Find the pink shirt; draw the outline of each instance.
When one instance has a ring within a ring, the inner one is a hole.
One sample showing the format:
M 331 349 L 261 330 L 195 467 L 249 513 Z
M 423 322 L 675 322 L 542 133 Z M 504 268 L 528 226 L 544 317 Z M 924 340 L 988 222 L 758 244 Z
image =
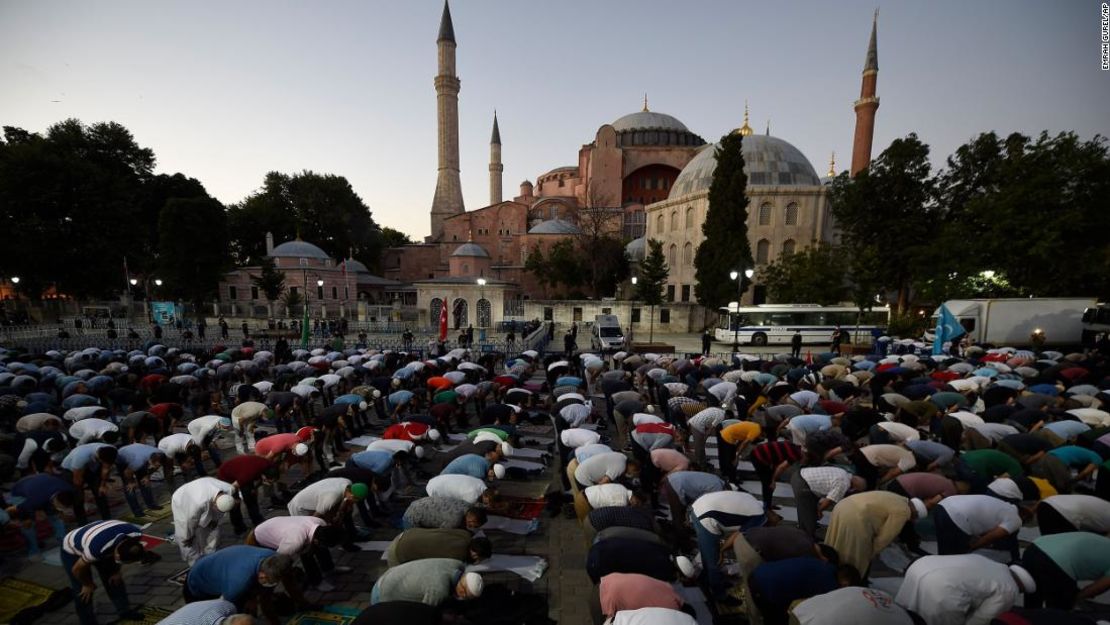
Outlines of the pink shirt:
M 255 527 L 253 531 L 255 540 L 260 546 L 274 549 L 280 554 L 293 556 L 301 553 L 310 547 L 313 535 L 316 529 L 327 524 L 323 519 L 312 516 L 290 516 L 288 517 L 275 517 L 267 520 Z
M 634 610 L 647 607 L 653 607 L 677 610 L 682 607 L 683 601 L 670 584 L 642 574 L 622 573 L 611 573 L 601 578 L 599 591 L 602 614 L 611 616 L 622 610 Z
M 255 447 L 255 453 L 261 456 L 265 456 L 273 452 L 280 452 L 291 451 L 298 443 L 303 442 L 296 434 L 288 433 L 280 433 L 276 434 L 272 434 L 256 442 Z
M 673 471 L 685 471 L 689 469 L 690 464 L 689 460 L 685 455 L 678 451 L 673 449 L 662 448 L 651 451 L 651 462 L 658 468 L 665 473 L 669 473 Z

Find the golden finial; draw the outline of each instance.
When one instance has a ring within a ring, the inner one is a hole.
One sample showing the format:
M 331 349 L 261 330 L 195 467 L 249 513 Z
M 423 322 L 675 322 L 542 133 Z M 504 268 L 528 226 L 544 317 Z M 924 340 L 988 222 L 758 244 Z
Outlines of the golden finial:
M 648 103 L 648 96 L 646 92 L 645 92 L 644 96 L 643 105 L 643 112 L 649 112 Z
M 745 100 L 744 122 L 742 126 L 734 131 L 734 132 L 743 136 L 749 136 L 753 134 L 753 130 L 749 125 L 749 110 L 747 100 Z
M 829 166 L 829 170 L 827 173 L 827 177 L 836 177 L 835 162 L 835 151 L 833 151 L 830 158 Z

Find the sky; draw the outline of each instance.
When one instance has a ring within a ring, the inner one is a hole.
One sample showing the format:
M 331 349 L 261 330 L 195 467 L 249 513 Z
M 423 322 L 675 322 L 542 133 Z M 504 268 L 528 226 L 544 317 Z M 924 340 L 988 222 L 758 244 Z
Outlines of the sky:
M 672 114 L 709 142 L 741 124 L 745 99 L 751 108 L 751 125 L 797 145 L 823 176 L 834 150 L 839 171 L 848 166 L 862 69 L 874 9 L 878 6 L 879 105 L 874 154 L 911 131 L 931 146 L 937 168 L 954 149 L 980 132 L 1074 131 L 1084 138 L 1110 134 L 1110 72 L 1099 71 L 1099 1 L 934 0 L 927 2 L 672 0 L 455 0 L 451 6 L 458 49 L 461 179 L 468 210 L 488 205 L 488 148 L 493 112 L 498 111 L 503 148 L 504 197 L 517 195 L 520 181 L 577 161 L 577 152 L 603 124 L 640 109 L 646 91 L 650 110 Z M 120 122 L 157 155 L 157 171 L 195 176 L 221 202 L 235 204 L 259 188 L 267 171 L 332 173 L 346 177 L 380 223 L 422 239 L 429 231 L 428 216 L 436 178 L 436 41 L 442 5 L 438 0 L 216 1 L 202 0 L 0 0 L 0 124 L 41 132 L 62 119 Z

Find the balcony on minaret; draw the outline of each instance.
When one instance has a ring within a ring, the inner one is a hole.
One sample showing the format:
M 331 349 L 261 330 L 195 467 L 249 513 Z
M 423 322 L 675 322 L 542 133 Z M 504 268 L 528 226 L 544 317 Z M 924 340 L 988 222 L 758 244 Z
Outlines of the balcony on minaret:
M 853 107 L 858 107 L 869 104 L 873 104 L 878 105 L 880 100 L 879 96 L 871 96 L 867 97 L 863 97 L 855 101 Z

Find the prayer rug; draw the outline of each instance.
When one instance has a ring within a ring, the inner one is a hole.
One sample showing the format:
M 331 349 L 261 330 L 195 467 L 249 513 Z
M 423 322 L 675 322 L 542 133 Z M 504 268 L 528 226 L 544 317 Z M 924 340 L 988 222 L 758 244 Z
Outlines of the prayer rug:
M 134 620 L 122 619 L 118 621 L 118 625 L 155 625 L 170 615 L 173 611 L 163 608 L 148 606 L 143 606 L 138 609 L 143 615 L 143 620 Z
M 546 499 L 539 499 L 539 500 L 528 498 L 502 497 L 503 506 L 497 510 L 502 515 L 513 519 L 532 520 L 540 517 L 547 505 Z
M 315 611 L 305 612 L 295 615 L 288 623 L 288 625 L 350 625 L 361 611 L 357 608 L 350 607 L 346 606 L 336 605 L 325 607 L 323 611 Z
M 71 595 L 71 591 L 68 587 L 61 589 L 53 589 L 32 582 L 12 577 L 0 580 L 0 623 L 10 623 L 14 625 L 29 624 L 35 621 L 43 613 L 68 601 Z

